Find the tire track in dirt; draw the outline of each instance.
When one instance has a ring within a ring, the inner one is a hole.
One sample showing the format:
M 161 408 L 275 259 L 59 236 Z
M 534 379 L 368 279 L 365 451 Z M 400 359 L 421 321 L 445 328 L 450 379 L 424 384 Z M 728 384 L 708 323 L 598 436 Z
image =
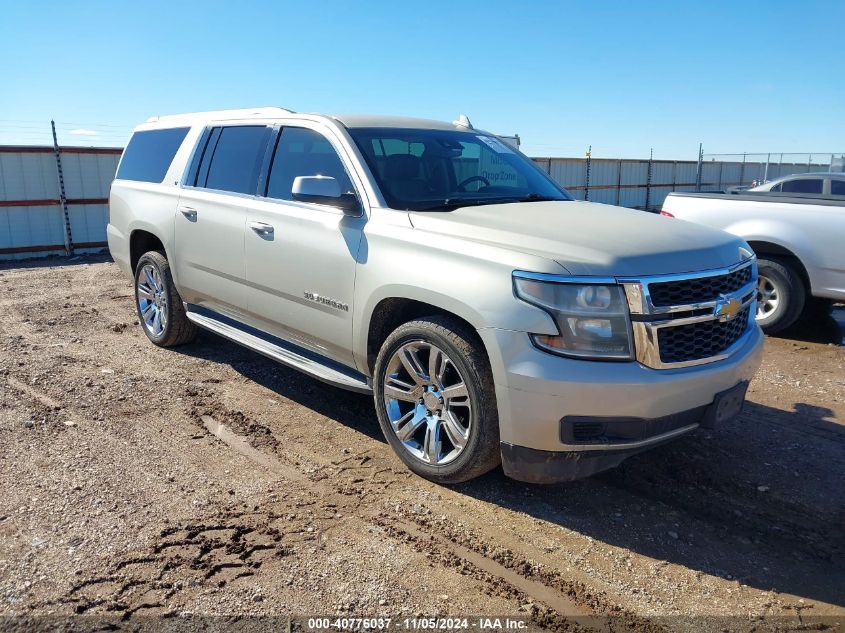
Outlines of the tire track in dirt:
M 15 391 L 19 394 L 19 401 L 28 403 L 31 419 L 25 423 L 29 426 L 40 425 L 55 431 L 65 430 L 69 427 L 77 424 L 79 418 L 73 415 L 59 402 L 45 393 L 7 374 L 3 379 L 8 388 Z
M 56 604 L 71 605 L 75 613 L 116 613 L 121 620 L 127 620 L 140 611 L 167 615 L 179 610 L 166 606 L 183 591 L 210 585 L 221 587 L 253 576 L 268 559 L 285 557 L 290 551 L 284 536 L 299 533 L 292 528 L 284 532 L 270 525 L 267 516 L 231 513 L 214 521 L 173 527 L 162 531 L 158 542 L 143 555 L 129 554 L 113 564 L 107 574 L 79 581 Z
M 288 540 L 303 535 L 313 541 L 330 528 L 337 511 L 352 520 L 375 526 L 385 535 L 402 542 L 446 568 L 456 569 L 485 585 L 490 594 L 533 605 L 528 614 L 535 625 L 553 631 L 592 629 L 608 630 L 606 622 L 596 616 L 619 615 L 619 608 L 588 592 L 573 590 L 563 582 L 550 583 L 547 576 L 525 573 L 536 568 L 525 560 L 509 567 L 460 542 L 430 532 L 426 523 L 411 523 L 404 516 L 379 510 L 384 482 L 377 477 L 393 468 L 383 468 L 382 459 L 354 454 L 336 464 L 341 480 L 325 477 L 317 470 L 311 479 L 251 445 L 248 440 L 204 412 L 197 422 L 209 433 L 249 461 L 295 483 L 299 492 L 313 498 L 326 515 L 317 519 L 285 515 L 286 530 L 274 525 L 288 508 L 282 503 L 263 508 L 262 512 L 225 514 L 215 521 L 175 527 L 161 532 L 162 540 L 145 553 L 132 552 L 115 561 L 109 573 L 77 583 L 58 603 L 71 605 L 76 613 L 116 613 L 125 621 L 137 613 L 168 613 L 167 604 L 178 605 L 181 592 L 212 583 L 222 587 L 254 575 L 267 557 L 283 557 L 290 553 Z M 659 631 L 647 620 L 631 616 L 625 625 L 632 631 Z M 223 415 L 245 428 L 261 429 L 244 415 L 231 413 Z M 207 401 L 191 410 L 209 410 Z M 366 507 L 360 503 L 364 496 L 372 497 Z M 210 407 L 220 413 L 220 405 Z
M 487 585 L 492 595 L 506 596 L 519 602 L 530 600 L 545 607 L 532 608 L 532 621 L 545 628 L 558 629 L 566 619 L 553 605 L 569 604 L 580 617 L 594 617 L 598 614 L 632 619 L 625 625 L 633 630 L 655 630 L 649 621 L 624 612 L 601 596 L 597 597 L 583 585 L 566 580 L 556 572 L 543 570 L 524 557 L 491 545 L 478 534 L 468 539 L 455 530 L 441 529 L 431 523 L 405 513 L 365 513 L 359 519 L 382 528 L 384 533 L 417 549 L 445 567 L 463 569 L 467 574 Z M 255 574 L 255 569 L 230 556 L 223 556 L 248 532 L 237 516 L 223 518 L 228 522 L 217 525 L 182 526 L 186 537 L 156 547 L 150 555 L 134 554 L 117 562 L 111 574 L 74 588 L 69 602 L 78 613 L 99 610 L 118 613 L 127 619 L 137 612 L 165 612 L 165 605 L 185 588 L 217 582 L 232 583 Z M 374 506 L 383 505 L 385 489 L 397 479 L 408 479 L 408 472 L 393 469 L 390 459 L 371 451 L 351 453 L 341 459 L 321 460 L 308 476 L 275 458 L 281 446 L 269 429 L 240 412 L 228 410 L 217 401 L 211 387 L 187 388 L 188 410 L 197 425 L 258 466 L 310 490 L 319 498 L 331 498 L 333 507 L 348 513 L 361 515 L 362 502 L 365 498 Z M 10 385 L 45 406 L 63 408 L 59 401 L 10 377 Z M 190 569 L 206 569 L 199 581 L 194 577 L 171 580 L 185 566 Z M 623 488 L 638 495 L 650 486 L 640 480 Z M 202 411 L 212 411 L 238 429 L 237 433 Z M 222 539 L 211 534 L 216 530 L 231 530 L 233 536 Z M 253 444 L 268 450 L 260 452 Z M 144 570 L 139 574 L 129 571 Z
M 243 443 L 286 469 L 284 473 L 254 460 L 256 470 L 264 469 L 288 481 L 303 492 L 247 514 L 228 508 L 178 525 L 173 533 L 157 539 L 154 546 L 113 556 L 97 573 L 97 578 L 112 578 L 113 586 L 105 580 L 78 588 L 73 598 L 90 605 L 85 612 L 107 612 L 108 605 L 125 606 L 114 614 L 140 614 L 191 603 L 195 593 L 221 580 L 236 588 L 259 574 L 275 579 L 269 563 L 294 557 L 299 543 L 319 541 L 320 535 L 334 528 L 333 513 L 339 509 L 361 525 L 394 532 L 393 540 L 418 539 L 408 546 L 435 561 L 439 554 L 469 570 L 467 576 L 484 582 L 491 594 L 499 591 L 520 603 L 544 592 L 548 584 L 567 597 L 575 582 L 552 568 L 532 561 L 547 559 L 528 541 L 533 537 L 556 538 L 552 530 L 528 528 L 525 542 L 482 522 L 531 506 L 504 505 L 505 513 L 465 517 L 460 511 L 476 509 L 479 505 L 445 489 L 437 489 L 451 505 L 446 511 L 451 520 L 465 520 L 476 532 L 465 530 L 461 524 L 430 525 L 402 510 L 390 510 L 394 505 L 412 502 L 425 506 L 433 488 L 406 472 L 384 446 L 365 437 L 361 446 L 338 456 L 341 445 L 326 445 L 326 440 L 343 442 L 363 428 L 356 420 L 360 411 L 349 417 L 345 398 L 317 384 L 313 396 L 311 384 L 280 370 L 281 379 L 262 381 L 262 372 L 276 372 L 260 361 L 243 360 L 225 346 L 217 355 L 209 353 L 220 341 L 200 343 L 200 349 L 183 354 L 147 347 L 142 335 L 134 341 L 124 340 L 108 325 L 132 303 L 110 290 L 126 284 L 110 271 L 104 280 L 92 280 L 101 271 L 86 267 L 83 277 L 91 278 L 91 306 L 100 286 L 116 301 L 100 301 L 97 312 L 70 304 L 72 318 L 47 325 L 49 311 L 61 309 L 29 291 L 19 315 L 14 302 L 12 320 L 29 319 L 12 325 L 21 342 L 8 342 L 5 349 L 26 359 L 26 367 L 13 368 L 17 382 L 28 387 L 27 371 L 43 370 L 32 388 L 56 403 L 68 402 L 73 414 L 92 419 L 92 408 L 78 408 L 68 400 L 81 395 L 86 402 L 109 409 L 108 418 L 98 429 L 111 432 L 115 421 L 136 423 L 139 436 L 153 431 L 157 442 L 167 441 L 167 429 L 160 437 L 161 425 L 146 425 L 115 400 L 118 393 L 113 384 L 86 386 L 88 369 L 97 372 L 105 353 L 115 350 L 115 373 L 138 380 L 147 392 L 160 391 L 167 396 L 155 404 L 154 415 L 182 421 L 185 410 L 197 426 L 195 439 L 212 435 L 197 412 L 202 411 L 243 439 Z M 760 527 L 763 534 L 771 535 L 772 551 L 779 548 L 788 556 L 793 548 L 778 543 L 792 544 L 799 536 L 794 527 L 803 520 L 816 527 L 823 516 L 791 508 L 786 499 L 765 497 L 772 514 L 758 512 L 763 502 L 755 498 L 753 485 L 748 491 L 730 482 L 731 469 L 710 473 L 683 463 L 682 455 L 673 457 L 679 468 L 656 465 L 601 477 L 596 489 L 601 491 L 600 498 L 574 507 L 589 516 L 609 511 L 602 505 L 633 496 L 681 510 L 685 529 L 733 529 L 735 521 L 726 518 L 735 508 L 749 515 L 740 526 L 741 533 L 750 534 Z M 256 569 L 232 559 L 225 550 L 233 541 L 248 541 L 252 536 L 237 536 L 237 529 L 277 530 L 280 515 L 290 522 L 282 531 L 282 541 L 271 550 L 258 550 L 250 555 L 261 559 L 262 565 Z M 595 613 L 613 609 L 614 588 L 591 603 L 587 586 L 576 598 L 577 609 Z M 209 385 L 205 400 L 179 391 L 191 378 Z M 47 412 L 47 405 L 35 395 L 10 386 L 10 390 L 31 405 Z M 27 277 L 26 285 L 33 288 L 53 279 L 40 271 Z M 268 397 L 285 400 L 284 408 L 257 407 Z M 84 345 L 71 344 L 79 328 L 72 320 L 83 320 Z M 834 547 L 813 537 L 824 557 L 838 553 Z M 526 584 L 501 569 L 530 578 L 543 578 L 539 586 Z M 310 503 L 320 516 L 315 518 L 299 511 L 300 503 Z M 75 371 L 55 367 L 60 354 L 67 363 L 78 361 Z M 280 411 L 305 430 L 270 417 Z M 66 340 L 70 343 L 52 353 L 50 340 Z M 191 566 L 209 542 L 213 545 L 202 556 L 197 570 Z M 510 500 L 522 489 L 510 486 L 504 496 Z M 61 393 L 70 384 L 79 390 L 72 396 Z M 194 454 L 194 461 L 208 458 L 209 450 Z M 574 575 L 591 583 L 592 571 Z M 330 403 L 327 407 L 313 406 L 314 398 Z M 649 626 L 642 617 L 632 630 Z M 41 380 L 46 374 L 57 376 L 55 382 Z M 544 617 L 546 606 L 539 606 L 537 617 Z M 438 565 L 453 570 L 457 566 L 444 562 Z M 477 549 L 485 552 L 478 566 Z M 350 418 L 352 432 L 342 426 Z M 363 506 L 379 509 L 375 516 Z M 196 445 L 215 446 L 201 439 Z M 255 575 L 237 577 L 237 573 L 251 572 Z M 77 278 L 68 272 L 61 280 Z M 193 537 L 190 530 L 200 527 L 200 532 Z M 785 537 L 777 534 L 787 524 Z M 497 565 L 485 568 L 485 559 Z M 160 544 L 175 543 L 156 551 Z M 735 459 L 740 451 L 725 456 Z M 548 619 L 546 629 L 556 625 Z M 231 444 L 231 451 L 244 454 Z M 94 382 L 110 383 L 102 377 Z M 526 521 L 513 523 L 526 527 Z
M 511 553 L 500 560 L 489 558 L 487 553 L 493 550 L 491 546 L 478 547 L 484 541 L 479 537 L 461 541 L 457 537 L 445 538 L 431 529 L 428 522 L 410 522 L 407 517 L 397 511 L 391 514 L 383 512 L 366 512 L 361 518 L 384 529 L 388 535 L 413 543 L 430 555 L 433 551 L 446 552 L 445 558 L 434 557 L 450 566 L 461 565 L 497 592 L 506 586 L 512 597 L 523 602 L 527 597 L 547 608 L 535 607 L 531 613 L 532 621 L 539 626 L 552 630 L 565 629 L 564 622 L 570 622 L 573 615 L 589 622 L 592 629 L 598 624 L 600 630 L 605 630 L 608 623 L 596 617 L 603 616 L 618 618 L 624 615 L 627 629 L 641 631 L 657 631 L 661 628 L 608 602 L 605 597 L 591 592 L 581 583 L 566 582 L 559 573 L 539 573 L 536 565 Z M 345 512 L 361 512 L 361 500 L 366 496 L 381 497 L 386 487 L 375 477 L 386 472 L 395 472 L 382 458 L 359 454 L 350 454 L 347 458 L 330 462 L 335 468 L 331 479 L 323 473 L 309 480 L 309 486 L 318 486 L 315 492 L 333 489 L 342 496 L 356 498 L 339 501 L 339 508 Z M 379 498 L 368 501 L 376 507 L 383 504 Z M 336 481 L 338 476 L 346 475 L 347 482 L 341 483 Z M 202 420 L 208 428 L 208 415 Z M 369 470 L 370 477 L 363 476 Z
M 712 490 L 703 484 L 701 478 L 696 479 L 688 503 L 680 503 L 677 494 L 666 498 L 660 491 L 676 492 L 687 480 L 682 476 L 680 481 L 654 481 L 627 477 L 621 470 L 610 484 L 615 488 L 660 503 L 670 502 L 671 506 L 683 509 L 689 516 L 718 530 L 725 526 L 724 513 L 736 503 L 745 509 L 741 500 L 735 500 L 718 493 L 718 478 L 713 479 Z M 309 478 L 331 482 L 340 493 L 358 498 L 359 505 L 366 497 L 368 503 L 375 504 L 384 500 L 384 484 L 373 481 L 375 472 L 393 472 L 390 458 L 368 451 L 369 454 L 354 453 L 345 458 L 324 464 Z M 826 542 L 822 539 L 810 545 L 799 531 L 791 532 L 783 526 L 782 512 L 776 503 L 771 510 L 759 516 L 750 511 L 745 515 L 749 533 L 763 531 L 769 540 L 781 541 L 804 547 L 814 552 L 814 557 L 830 561 L 836 554 L 836 539 Z M 595 604 L 591 602 L 593 595 L 585 586 L 573 590 L 575 584 L 568 581 L 566 592 L 573 593 L 596 613 L 609 613 L 619 618 L 616 606 L 601 596 Z M 534 564 L 524 557 L 510 553 L 504 555 L 506 559 L 514 559 L 518 568 L 526 570 L 533 578 L 536 570 Z M 491 545 L 475 550 L 472 545 L 485 542 L 479 535 L 463 544 L 480 553 L 496 550 Z M 563 576 L 544 573 L 540 575 L 556 586 L 561 586 Z M 702 497 L 709 502 L 702 507 Z M 430 530 L 428 523 L 421 529 Z M 408 518 L 393 517 L 398 521 Z M 627 614 L 636 621 L 637 616 Z M 693 470 L 689 477 L 695 478 Z

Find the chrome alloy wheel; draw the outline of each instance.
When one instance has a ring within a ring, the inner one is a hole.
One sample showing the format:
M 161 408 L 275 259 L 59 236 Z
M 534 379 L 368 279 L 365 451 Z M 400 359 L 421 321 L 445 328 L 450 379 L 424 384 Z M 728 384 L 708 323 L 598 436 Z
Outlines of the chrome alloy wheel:
M 464 449 L 469 439 L 471 420 L 471 404 L 467 386 L 457 367 L 444 351 L 429 343 L 421 340 L 404 343 L 394 354 L 388 363 L 384 381 L 384 401 L 391 428 L 406 451 L 426 464 L 443 465 L 453 461 Z
M 778 307 L 780 300 L 779 293 L 777 288 L 770 279 L 760 274 L 758 280 L 758 286 L 757 309 L 756 316 L 757 320 L 769 317 Z
M 155 337 L 161 336 L 167 326 L 167 293 L 158 270 L 151 264 L 145 264 L 142 269 L 137 284 L 137 298 L 139 310 L 145 328 Z

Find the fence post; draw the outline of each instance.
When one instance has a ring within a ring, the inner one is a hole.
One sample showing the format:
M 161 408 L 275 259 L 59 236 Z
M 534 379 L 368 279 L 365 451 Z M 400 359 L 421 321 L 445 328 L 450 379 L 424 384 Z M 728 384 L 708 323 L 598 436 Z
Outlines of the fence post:
M 652 178 L 653 168 L 653 148 L 651 148 L 650 153 L 650 159 L 649 157 L 647 172 L 646 189 L 645 210 L 648 211 L 650 204 L 650 190 Z
M 699 148 L 697 168 L 696 175 L 696 192 L 700 192 L 701 188 L 702 171 L 703 151 L 703 145 L 704 144 L 700 143 Z
M 770 158 L 770 154 L 767 154 L 767 158 L 765 168 L 763 180 L 763 182 L 768 182 L 768 175 Z
M 811 170 L 812 154 L 809 154 L 808 157 L 807 168 L 807 172 L 808 174 Z
M 720 161 L 719 175 L 718 180 L 718 190 L 722 190 L 723 173 L 724 161 Z
M 59 148 L 54 120 L 51 120 L 51 125 L 57 171 L 58 184 L 60 197 L 60 206 L 62 210 L 64 223 L 64 244 L 67 257 L 73 255 L 73 244 L 69 214 L 64 181 L 60 149 Z
M 746 158 L 746 153 L 743 153 L 743 158 L 741 166 L 740 178 L 739 185 L 742 186 L 744 179 L 745 170 Z
M 621 186 L 623 162 L 622 159 L 619 159 L 618 164 L 617 180 L 616 195 L 616 206 L 620 206 L 621 200 Z
M 673 160 L 672 177 L 672 190 L 674 193 L 676 189 L 677 173 L 677 160 L 675 160 L 674 162 Z
M 589 201 L 590 182 L 591 162 L 591 144 L 588 148 L 586 155 L 587 159 L 586 164 L 586 172 L 585 195 L 585 201 Z

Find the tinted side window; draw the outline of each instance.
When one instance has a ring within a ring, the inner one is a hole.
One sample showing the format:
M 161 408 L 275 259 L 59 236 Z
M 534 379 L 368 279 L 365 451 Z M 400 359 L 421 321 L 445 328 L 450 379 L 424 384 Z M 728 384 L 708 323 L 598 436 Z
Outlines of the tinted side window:
M 798 179 L 785 182 L 782 185 L 782 192 L 788 192 L 814 194 L 822 194 L 823 180 L 821 179 L 815 178 L 813 179 Z
M 143 131 L 134 133 L 124 151 L 116 177 L 120 179 L 156 183 L 162 182 L 175 155 L 190 128 L 177 128 Z
M 845 195 L 845 181 L 839 180 L 831 179 L 831 195 Z
M 779 184 L 772 186 L 770 190 L 772 192 L 781 192 L 781 188 L 782 186 L 779 182 Z
M 330 176 L 337 179 L 344 193 L 354 193 L 354 188 L 338 154 L 328 140 L 317 132 L 305 128 L 287 127 L 281 131 L 275 152 L 268 182 L 267 197 L 291 201 L 291 192 L 294 179 L 299 176 Z
M 220 128 L 219 134 L 212 134 L 205 155 L 211 154 L 206 173 L 201 167 L 197 186 L 232 192 L 252 194 L 256 192 L 258 174 L 270 134 L 269 128 L 262 126 L 233 126 Z M 211 142 L 216 138 L 216 144 L 212 149 Z

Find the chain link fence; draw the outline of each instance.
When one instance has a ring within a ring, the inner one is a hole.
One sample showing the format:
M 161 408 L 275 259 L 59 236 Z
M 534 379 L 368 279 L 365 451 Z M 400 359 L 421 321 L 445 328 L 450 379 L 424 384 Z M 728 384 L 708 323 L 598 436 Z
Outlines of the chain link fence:
M 813 172 L 845 172 L 845 153 L 824 153 L 820 152 L 806 153 L 772 153 L 745 153 L 701 154 L 696 177 L 697 189 L 704 191 L 712 190 L 722 191 L 732 187 L 749 187 L 789 175 Z

